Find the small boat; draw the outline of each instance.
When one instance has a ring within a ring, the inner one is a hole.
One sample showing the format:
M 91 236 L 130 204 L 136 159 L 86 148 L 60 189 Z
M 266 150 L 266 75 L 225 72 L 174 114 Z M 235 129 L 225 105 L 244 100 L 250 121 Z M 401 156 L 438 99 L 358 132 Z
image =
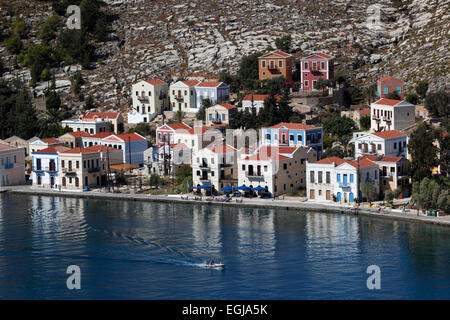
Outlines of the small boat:
M 219 268 L 224 267 L 224 264 L 222 263 L 218 263 L 210 264 L 212 263 L 207 263 L 205 266 L 205 268 Z

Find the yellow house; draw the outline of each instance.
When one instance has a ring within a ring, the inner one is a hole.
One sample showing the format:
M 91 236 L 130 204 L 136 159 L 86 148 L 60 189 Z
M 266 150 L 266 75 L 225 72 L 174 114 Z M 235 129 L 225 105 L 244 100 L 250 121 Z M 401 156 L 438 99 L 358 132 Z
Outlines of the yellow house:
M 227 103 L 223 103 L 221 104 L 217 104 L 211 107 L 206 110 L 206 125 L 208 126 L 219 125 L 224 125 L 222 124 L 228 125 L 231 118 L 232 119 L 237 111 L 236 107 Z

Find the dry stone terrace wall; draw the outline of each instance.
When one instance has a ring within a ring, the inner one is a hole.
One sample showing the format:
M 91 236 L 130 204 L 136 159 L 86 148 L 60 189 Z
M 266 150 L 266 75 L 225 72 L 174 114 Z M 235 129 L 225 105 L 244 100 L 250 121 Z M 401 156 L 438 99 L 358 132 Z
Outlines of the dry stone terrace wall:
M 108 12 L 117 16 L 111 27 L 110 41 L 97 49 L 97 53 L 105 57 L 103 61 L 95 64 L 96 69 L 83 71 L 86 97 L 90 92 L 105 109 L 124 109 L 130 105 L 129 99 L 131 84 L 140 79 L 158 77 L 168 80 L 173 73 L 187 74 L 193 72 L 217 73 L 221 71 L 236 72 L 241 56 L 264 50 L 269 46 L 275 47 L 274 39 L 287 34 L 292 34 L 295 55 L 299 57 L 314 51 L 322 50 L 337 56 L 336 62 L 362 84 L 369 84 L 380 76 L 390 74 L 404 78 L 407 86 L 412 87 L 419 80 L 431 80 L 431 90 L 448 88 L 449 9 L 450 1 L 420 0 L 391 1 L 347 0 L 244 0 L 210 1 L 206 0 L 172 1 L 106 0 Z M 32 20 L 34 35 L 49 13 L 49 6 L 41 2 L 30 1 L 25 16 Z M 381 17 L 385 27 L 385 33 L 380 34 L 367 29 L 367 8 L 376 3 L 383 5 Z M 66 80 L 76 67 L 58 70 L 57 80 Z M 28 70 L 17 70 L 12 74 L 6 74 L 7 79 L 19 74 L 26 78 Z M 61 91 L 69 92 L 71 88 L 61 87 Z M 9 56 L 1 47 L 1 55 Z M 6 57 L 9 64 L 12 58 Z

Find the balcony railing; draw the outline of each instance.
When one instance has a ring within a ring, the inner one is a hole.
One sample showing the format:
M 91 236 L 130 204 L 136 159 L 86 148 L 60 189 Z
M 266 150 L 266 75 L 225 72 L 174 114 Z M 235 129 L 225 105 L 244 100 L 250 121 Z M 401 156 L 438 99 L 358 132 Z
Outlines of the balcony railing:
M 100 167 L 97 167 L 93 168 L 88 168 L 88 173 L 99 172 L 100 171 Z
M 184 101 L 184 97 L 180 96 L 175 96 L 175 99 L 179 102 L 183 102 Z
M 380 121 L 380 116 L 375 114 L 373 114 L 372 117 L 374 120 L 379 121 Z
M 44 171 L 53 172 L 57 172 L 57 171 L 56 167 L 42 166 L 39 168 L 35 167 L 34 166 L 33 171 Z
M 348 182 L 339 182 L 339 187 L 342 188 L 350 188 L 350 183 Z
M 148 101 L 149 99 L 149 97 L 145 95 L 140 95 L 139 97 L 138 95 L 138 100 L 143 101 Z
M 67 168 L 62 168 L 62 172 L 66 174 L 69 174 L 76 173 L 76 169 L 74 168 L 68 167 L 70 168 L 65 167 Z
M 264 181 L 264 176 L 261 174 L 257 175 L 259 174 L 254 173 L 250 175 L 248 172 L 246 175 L 248 180 L 251 181 Z

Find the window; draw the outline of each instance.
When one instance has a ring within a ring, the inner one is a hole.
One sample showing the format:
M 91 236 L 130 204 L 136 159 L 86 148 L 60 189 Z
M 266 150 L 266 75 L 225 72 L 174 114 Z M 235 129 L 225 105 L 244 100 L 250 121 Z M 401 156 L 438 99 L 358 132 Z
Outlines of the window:
M 306 61 L 304 64 L 304 69 L 307 70 L 308 70 L 308 64 Z
M 325 63 L 323 62 L 321 62 L 321 69 L 324 70 L 325 68 Z
M 331 183 L 330 178 L 330 172 L 326 172 L 326 183 L 329 184 Z
M 377 149 L 380 150 L 381 150 L 381 144 L 377 144 Z
M 386 86 L 384 87 L 383 88 L 383 94 L 386 94 L 384 95 L 388 94 L 388 87 Z
M 212 120 L 212 114 L 209 114 L 209 120 Z
M 63 160 L 61 160 L 61 168 L 65 168 L 65 161 Z
M 304 87 L 309 87 L 309 82 L 310 81 L 306 80 L 304 82 Z
M 342 175 L 338 174 L 337 175 L 337 182 L 340 182 L 340 176 Z
M 76 161 L 76 168 L 79 169 L 79 161 Z
M 310 182 L 313 183 L 314 183 L 314 171 L 310 171 Z
M 262 60 L 261 65 L 262 63 L 262 68 L 266 68 L 266 61 L 264 60 Z
M 264 167 L 264 172 L 267 172 L 268 168 L 268 167 L 266 164 Z
M 185 90 L 184 95 L 187 96 L 187 90 Z
M 222 114 L 222 121 L 225 121 L 226 119 L 226 115 L 224 114 Z
M 136 96 L 139 96 L 139 94 L 137 90 L 136 92 Z
M 319 171 L 318 174 L 318 183 L 322 183 L 323 182 L 322 175 L 322 171 Z
M 400 95 L 402 92 L 402 87 L 401 86 L 397 86 L 397 88 L 396 89 L 398 94 Z
M 197 176 L 200 176 L 201 174 L 199 170 L 197 170 Z
M 293 142 L 294 140 L 294 136 L 292 133 L 289 137 L 289 140 Z
M 283 61 L 281 60 L 278 61 L 278 65 L 281 69 L 283 66 Z
M 283 169 L 286 170 L 287 170 L 287 163 L 284 163 L 283 165 Z
M 211 173 L 212 178 L 213 177 L 215 176 L 215 172 L 213 170 Z
M 353 183 L 354 181 L 354 174 L 350 174 L 350 183 Z
M 242 170 L 245 171 L 246 169 L 246 165 L 242 165 Z
M 396 149 L 397 149 L 397 143 L 395 141 L 394 144 L 393 148 Z
M 359 150 L 362 149 L 362 144 L 360 143 L 359 142 L 358 147 Z

